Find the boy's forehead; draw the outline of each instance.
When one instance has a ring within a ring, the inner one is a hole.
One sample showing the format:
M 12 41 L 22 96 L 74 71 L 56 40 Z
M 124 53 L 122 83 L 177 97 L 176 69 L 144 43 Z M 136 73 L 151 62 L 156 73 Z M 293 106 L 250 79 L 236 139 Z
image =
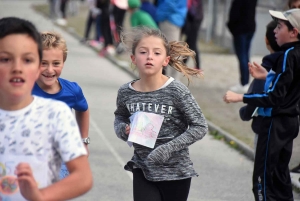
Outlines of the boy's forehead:
M 278 23 L 276 24 L 285 25 L 285 21 L 280 19 L 279 19 L 274 20 Z
M 15 53 L 15 49 L 16 50 L 23 52 L 31 52 L 38 53 L 38 46 L 36 43 L 29 35 L 25 34 L 10 34 L 0 39 L 0 50 L 4 51 L 2 50 L 8 51 L 12 53 Z
M 275 22 L 276 20 L 277 24 L 280 23 L 284 23 L 284 21 L 280 19 L 275 18 Z
M 19 39 L 23 42 L 19 44 L 21 44 L 21 45 L 25 43 L 28 43 L 29 41 L 35 43 L 37 45 L 35 41 L 27 34 L 23 34 L 19 33 L 21 34 L 11 34 L 4 36 L 6 37 L 0 38 L 0 42 L 4 43 L 8 43 L 14 41 L 12 40 L 17 40 Z

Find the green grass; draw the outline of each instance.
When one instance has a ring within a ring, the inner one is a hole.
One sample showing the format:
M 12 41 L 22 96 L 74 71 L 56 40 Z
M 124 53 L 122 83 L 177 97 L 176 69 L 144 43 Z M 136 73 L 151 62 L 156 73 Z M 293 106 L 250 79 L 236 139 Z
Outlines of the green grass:
M 85 29 L 85 26 L 88 14 L 88 9 L 86 6 L 82 5 L 80 5 L 78 14 L 73 16 L 68 16 L 67 19 L 68 24 L 67 27 L 61 27 L 64 29 L 73 29 L 76 33 L 78 35 L 81 37 L 83 37 Z M 40 4 L 38 5 L 34 5 L 33 8 L 39 13 L 46 17 L 50 16 L 49 15 L 49 8 L 48 4 Z M 92 27 L 91 33 L 95 33 L 94 29 Z M 89 37 L 93 38 L 94 36 L 92 35 Z

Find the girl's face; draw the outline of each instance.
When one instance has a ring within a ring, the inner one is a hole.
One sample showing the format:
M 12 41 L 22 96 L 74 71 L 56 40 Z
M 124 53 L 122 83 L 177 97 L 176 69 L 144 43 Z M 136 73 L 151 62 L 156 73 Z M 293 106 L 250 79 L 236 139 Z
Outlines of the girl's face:
M 170 59 L 170 58 L 171 57 L 167 56 L 166 50 L 164 46 L 163 41 L 161 38 L 153 36 L 149 36 L 142 38 L 138 44 L 135 50 L 135 54 L 131 56 L 132 62 L 134 64 L 137 66 L 140 76 L 145 75 L 150 76 L 160 74 L 162 74 L 162 70 L 163 66 L 167 66 Z
M 294 32 L 296 31 L 294 30 L 289 31 L 287 26 L 282 20 L 278 20 L 278 22 L 277 26 L 274 30 L 276 41 L 279 46 L 281 46 L 286 43 L 293 42 L 295 41 L 295 37 L 294 35 L 296 34 L 296 39 L 297 37 L 297 33 Z
M 52 49 L 43 50 L 43 56 L 41 64 L 41 73 L 39 77 L 37 82 L 43 86 L 51 87 L 57 84 L 58 84 L 57 80 L 60 75 L 64 65 L 63 58 L 63 52 L 61 49 L 57 48 L 50 48 Z

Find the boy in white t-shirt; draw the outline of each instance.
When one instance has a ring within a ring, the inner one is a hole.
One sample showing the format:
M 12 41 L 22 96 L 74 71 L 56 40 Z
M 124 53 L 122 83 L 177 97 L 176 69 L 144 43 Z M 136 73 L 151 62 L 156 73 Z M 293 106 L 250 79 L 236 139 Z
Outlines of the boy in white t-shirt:
M 39 33 L 31 22 L 21 19 L 13 17 L 9 17 L 0 19 L 0 200 L 66 200 L 77 197 L 88 191 L 92 186 L 92 175 L 86 155 L 87 153 L 80 136 L 80 133 L 74 117 L 68 106 L 62 102 L 30 95 L 35 82 L 39 75 L 40 70 L 39 68 L 42 56 L 42 47 Z M 59 181 L 59 172 L 62 162 L 65 162 L 70 173 L 70 175 Z

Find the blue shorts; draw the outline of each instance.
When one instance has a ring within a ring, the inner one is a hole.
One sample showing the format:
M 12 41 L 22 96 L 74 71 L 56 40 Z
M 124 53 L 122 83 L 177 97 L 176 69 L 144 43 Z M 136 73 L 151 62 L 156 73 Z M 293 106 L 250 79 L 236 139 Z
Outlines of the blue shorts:
M 69 172 L 65 163 L 63 163 L 61 167 L 59 175 L 60 177 L 60 179 L 62 179 L 68 176 L 69 174 Z

